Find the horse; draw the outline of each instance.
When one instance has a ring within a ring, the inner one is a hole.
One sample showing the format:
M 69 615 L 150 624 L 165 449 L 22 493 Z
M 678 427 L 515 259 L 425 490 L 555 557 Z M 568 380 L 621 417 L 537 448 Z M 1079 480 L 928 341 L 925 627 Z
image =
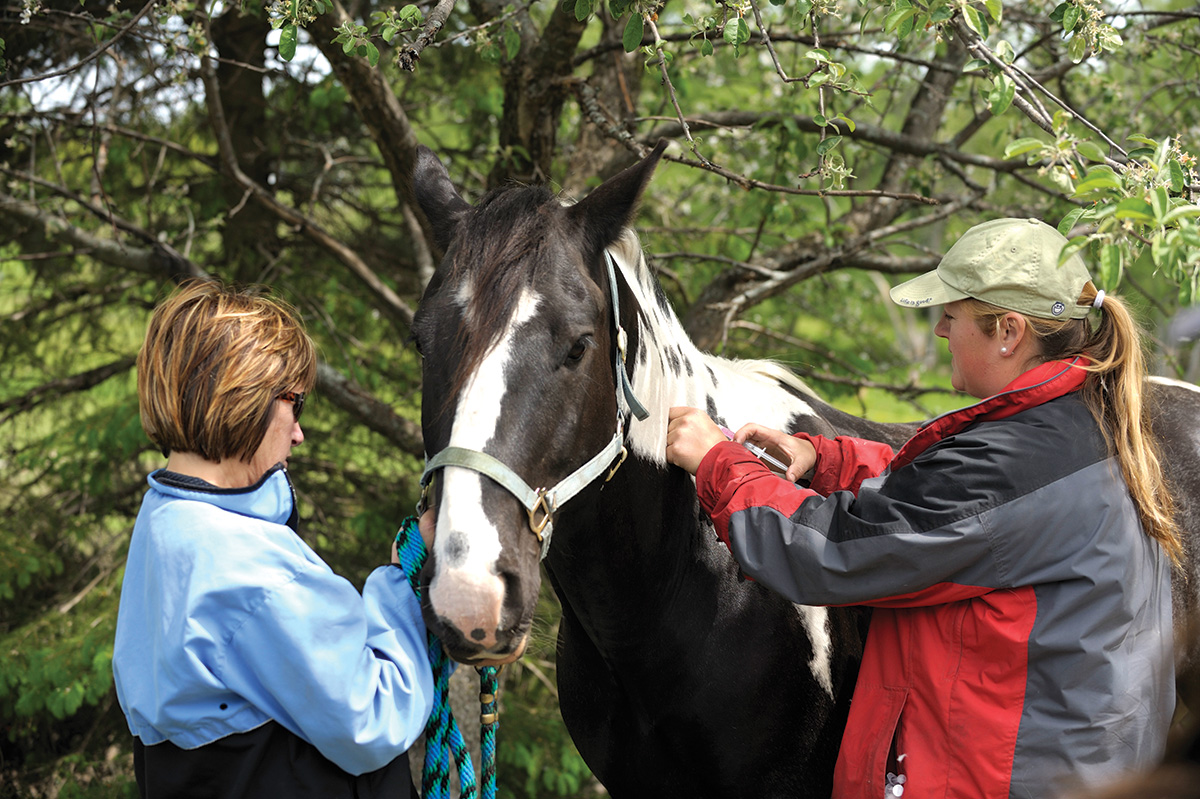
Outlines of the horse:
M 868 621 L 863 609 L 796 606 L 742 575 L 699 508 L 693 478 L 664 461 L 667 409 L 681 404 L 700 407 L 729 429 L 752 420 L 786 430 L 874 439 L 898 447 L 917 426 L 879 424 L 839 411 L 816 397 L 791 372 L 769 362 L 729 360 L 699 351 L 687 337 L 643 254 L 630 221 L 666 144 L 662 142 L 644 159 L 604 182 L 576 204 L 565 203 L 542 186 L 515 187 L 491 192 L 473 206 L 461 198 L 436 155 L 422 147 L 413 174 L 414 193 L 445 255 L 421 298 L 411 335 L 423 359 L 422 421 L 428 458 L 423 502 L 436 512 L 436 537 L 422 576 L 425 621 L 454 659 L 467 664 L 516 659 L 527 644 L 540 583 L 539 559 L 562 606 L 557 652 L 560 712 L 580 754 L 611 795 L 827 797 Z M 1200 416 L 1200 393 L 1181 385 L 1156 386 L 1163 438 L 1189 431 L 1167 455 L 1181 465 L 1186 497 L 1200 496 L 1200 459 L 1193 431 Z

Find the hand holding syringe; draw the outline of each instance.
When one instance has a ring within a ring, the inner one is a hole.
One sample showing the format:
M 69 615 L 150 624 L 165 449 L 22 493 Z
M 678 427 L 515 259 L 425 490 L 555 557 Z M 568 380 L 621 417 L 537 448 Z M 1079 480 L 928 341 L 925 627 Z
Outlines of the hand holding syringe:
M 742 443 L 742 446 L 769 465 L 775 468 L 781 476 L 786 476 L 788 470 L 788 466 L 770 454 L 763 448 L 758 446 L 748 440 Z M 724 426 L 720 426 L 720 430 L 732 441 L 736 441 L 734 433 Z

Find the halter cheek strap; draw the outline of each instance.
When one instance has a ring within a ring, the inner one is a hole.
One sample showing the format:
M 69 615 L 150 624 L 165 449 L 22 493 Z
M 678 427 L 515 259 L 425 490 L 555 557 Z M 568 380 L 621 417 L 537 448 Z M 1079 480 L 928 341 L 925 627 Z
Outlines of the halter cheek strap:
M 619 386 L 618 403 L 623 395 L 630 411 L 640 420 L 645 420 L 649 414 L 635 396 L 627 373 L 626 364 L 627 333 L 621 324 L 619 313 L 619 301 L 614 260 L 606 247 L 604 253 L 608 274 L 617 344 L 617 352 L 615 360 L 615 369 Z M 618 413 L 618 425 L 620 426 L 623 413 Z
M 640 420 L 645 420 L 649 414 L 635 396 L 626 369 L 627 334 L 620 322 L 619 304 L 614 260 L 606 248 L 604 252 L 608 273 L 616 338 L 615 368 L 617 383 L 617 429 L 615 435 L 603 449 L 552 488 L 534 489 L 509 467 L 493 456 L 483 452 L 455 446 L 446 447 L 428 460 L 421 479 L 423 508 L 430 483 L 436 472 L 447 466 L 466 468 L 489 477 L 516 497 L 528 511 L 530 527 L 542 545 L 541 559 L 547 556 L 553 531 L 553 517 L 559 508 L 589 485 L 607 470 L 606 482 L 610 480 L 628 455 L 624 445 L 624 420 L 627 410 Z

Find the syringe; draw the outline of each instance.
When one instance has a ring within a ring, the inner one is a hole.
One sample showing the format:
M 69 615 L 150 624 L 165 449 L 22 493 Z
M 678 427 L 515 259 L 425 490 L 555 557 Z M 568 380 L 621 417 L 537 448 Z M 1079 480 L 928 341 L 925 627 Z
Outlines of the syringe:
M 747 440 L 741 445 L 766 463 L 774 467 L 782 476 L 786 476 L 788 466 L 771 455 L 764 449 Z M 726 428 L 720 425 L 720 430 L 731 440 L 735 440 L 733 432 Z

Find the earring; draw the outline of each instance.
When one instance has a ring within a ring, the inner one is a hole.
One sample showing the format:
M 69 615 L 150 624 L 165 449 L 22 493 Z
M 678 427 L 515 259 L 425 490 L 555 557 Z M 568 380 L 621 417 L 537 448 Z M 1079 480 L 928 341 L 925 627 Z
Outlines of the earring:
M 1008 350 L 1007 347 L 1002 347 L 1000 350 L 1001 354 L 1003 355 L 1007 354 Z

